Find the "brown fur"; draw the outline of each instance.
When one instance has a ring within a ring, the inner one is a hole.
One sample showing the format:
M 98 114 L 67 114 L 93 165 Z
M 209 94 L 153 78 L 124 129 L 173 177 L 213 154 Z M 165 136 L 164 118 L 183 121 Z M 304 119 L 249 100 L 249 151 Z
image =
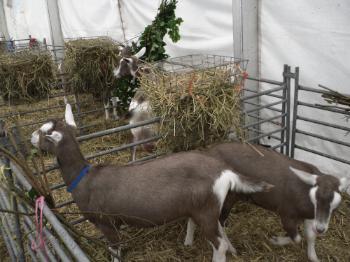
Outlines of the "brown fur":
M 325 214 L 329 209 L 330 197 L 333 197 L 333 192 L 338 190 L 339 184 L 339 180 L 332 176 L 323 174 L 319 169 L 312 165 L 302 161 L 295 160 L 265 147 L 254 145 L 254 147 L 264 155 L 262 156 L 248 144 L 236 143 L 225 143 L 210 147 L 205 153 L 224 161 L 233 169 L 242 174 L 248 177 L 265 181 L 275 186 L 271 191 L 267 192 L 253 194 L 249 197 L 255 204 L 269 210 L 276 212 L 281 218 L 282 225 L 288 236 L 294 239 L 298 232 L 298 225 L 305 219 L 312 219 L 315 217 L 314 212 L 314 207 L 310 200 L 309 193 L 311 186 L 305 183 L 294 174 L 289 168 L 290 166 L 310 173 L 320 175 L 317 180 L 317 185 L 319 189 L 317 192 L 318 203 L 324 206 L 317 207 Z M 230 192 L 225 201 L 220 220 L 222 224 L 229 214 L 230 210 L 235 202 L 246 197 Z

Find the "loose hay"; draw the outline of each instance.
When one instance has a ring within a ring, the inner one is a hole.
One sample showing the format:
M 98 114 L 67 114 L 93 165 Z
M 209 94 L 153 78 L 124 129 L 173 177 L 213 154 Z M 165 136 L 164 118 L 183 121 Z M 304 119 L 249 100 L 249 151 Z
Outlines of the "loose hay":
M 24 50 L 16 53 L 4 53 L 0 54 L 0 92 L 4 99 L 10 101 L 22 100 L 29 101 L 37 100 L 48 96 L 50 90 L 50 86 L 55 82 L 55 75 L 56 69 L 51 54 L 47 51 Z
M 158 143 L 157 147 L 164 151 L 180 151 L 187 150 L 206 145 L 224 139 L 227 135 L 229 131 L 233 129 L 240 138 L 244 135 L 241 129 L 240 88 L 235 87 L 235 83 L 230 83 L 231 77 L 231 70 L 218 68 L 206 69 L 180 73 L 170 73 L 152 68 L 150 73 L 143 74 L 140 80 L 141 88 L 149 99 L 155 115 L 161 117 L 162 121 L 160 127 L 160 133 L 165 137 Z M 241 77 L 237 74 L 236 79 Z

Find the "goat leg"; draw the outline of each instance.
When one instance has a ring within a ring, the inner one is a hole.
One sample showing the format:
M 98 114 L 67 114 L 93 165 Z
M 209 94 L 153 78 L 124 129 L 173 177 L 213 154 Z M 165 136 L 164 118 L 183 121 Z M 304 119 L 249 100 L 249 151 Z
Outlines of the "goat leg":
M 105 119 L 108 120 L 109 120 L 109 102 L 105 102 L 107 103 L 104 103 L 105 115 Z
M 291 243 L 298 243 L 301 241 L 301 237 L 299 233 L 298 232 L 298 227 L 299 221 L 295 219 L 293 219 L 289 217 L 281 217 L 281 221 L 284 229 L 287 233 L 287 236 L 273 236 L 270 240 L 271 243 L 275 245 L 282 246 L 287 245 Z
M 196 228 L 196 224 L 194 222 L 190 217 L 188 220 L 187 226 L 187 230 L 185 239 L 184 244 L 186 246 L 191 246 L 193 244 L 195 228 Z
M 307 242 L 307 252 L 309 260 L 313 262 L 319 262 L 315 249 L 315 244 L 316 236 L 317 236 L 313 229 L 313 220 L 305 220 L 304 223 L 305 234 Z
M 228 193 L 223 204 L 223 206 L 220 215 L 220 222 L 221 226 L 225 227 L 225 222 L 229 216 L 230 214 L 230 212 L 233 206 L 237 201 L 238 200 L 235 193 L 231 192 L 228 192 Z

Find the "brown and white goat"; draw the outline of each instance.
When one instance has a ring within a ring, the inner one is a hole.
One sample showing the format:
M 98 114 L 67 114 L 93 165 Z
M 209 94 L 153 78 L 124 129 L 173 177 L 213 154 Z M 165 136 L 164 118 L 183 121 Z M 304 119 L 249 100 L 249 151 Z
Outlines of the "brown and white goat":
M 86 218 L 96 225 L 104 234 L 111 244 L 116 244 L 119 240 L 116 230 L 123 223 L 135 226 L 144 227 L 159 225 L 182 218 L 189 218 L 202 228 L 203 232 L 213 248 L 213 261 L 222 262 L 226 261 L 226 250 L 236 253 L 219 222 L 222 205 L 229 191 L 247 193 L 269 190 L 272 185 L 252 179 L 247 179 L 236 172 L 229 169 L 225 163 L 212 157 L 196 152 L 190 152 L 174 154 L 142 163 L 127 166 L 107 165 L 89 167 L 80 150 L 75 135 L 76 126 L 71 109 L 71 105 L 66 104 L 65 121 L 51 121 L 43 125 L 32 134 L 31 143 L 42 150 L 54 154 L 60 167 L 64 181 L 70 190 L 76 203 Z
M 135 81 L 137 71 L 139 67 L 139 58 L 143 56 L 146 50 L 147 49 L 143 48 L 139 52 L 134 55 L 132 55 L 129 47 L 120 47 L 120 58 L 118 66 L 113 71 L 114 75 L 118 78 L 131 75 L 134 77 L 133 81 Z M 116 121 L 120 118 L 117 113 L 117 109 L 119 98 L 111 95 L 103 94 L 103 100 L 105 112 L 105 116 L 106 120 L 110 119 L 109 114 L 110 105 L 112 105 L 113 111 L 113 116 Z
M 286 236 L 272 237 L 271 242 L 277 245 L 285 245 L 293 242 L 297 243 L 302 240 L 298 232 L 298 226 L 304 221 L 305 234 L 307 241 L 307 252 L 309 260 L 314 262 L 319 261 L 315 249 L 315 242 L 317 235 L 327 231 L 332 213 L 339 205 L 341 201 L 341 197 L 340 193 L 345 191 L 350 184 L 350 178 L 338 178 L 327 174 L 323 174 L 319 169 L 312 165 L 305 162 L 292 159 L 274 151 L 261 146 L 254 146 L 263 156 L 257 153 L 250 145 L 238 143 L 225 143 L 211 147 L 204 153 L 222 160 L 234 170 L 247 177 L 262 180 L 263 180 L 276 186 L 272 190 L 268 192 L 253 194 L 249 196 L 255 204 L 264 208 L 275 212 L 280 216 L 283 227 L 287 234 Z M 242 195 L 230 192 L 227 197 L 224 204 L 220 220 L 222 224 L 226 219 L 234 203 L 238 200 L 243 199 Z M 193 239 L 193 227 L 190 221 L 188 224 L 188 239 Z
M 135 95 L 131 101 L 128 114 L 129 120 L 129 124 L 135 124 L 135 123 L 151 119 L 153 115 L 152 109 L 149 102 L 145 96 L 142 90 L 139 89 L 135 94 Z M 132 128 L 131 131 L 133 138 L 133 142 L 144 140 L 152 137 L 156 135 L 157 131 L 157 124 L 149 124 L 151 125 L 141 126 L 136 128 Z M 141 145 L 146 151 L 150 153 L 154 150 L 155 146 L 155 142 L 149 142 Z M 136 146 L 133 146 L 132 151 L 132 161 L 136 161 Z
M 139 70 L 146 70 L 141 67 L 139 58 L 143 55 L 146 49 L 144 48 L 139 51 L 135 56 L 131 56 L 131 51 L 126 46 L 121 52 L 121 59 L 117 68 L 115 68 L 114 73 L 116 78 L 124 77 L 129 75 L 133 76 L 134 80 L 139 76 Z M 135 94 L 131 101 L 128 112 L 129 123 L 132 124 L 150 119 L 151 119 L 153 115 L 150 103 L 147 99 L 142 90 L 139 89 Z M 156 134 L 157 124 L 153 124 L 130 129 L 133 136 L 133 142 L 141 141 L 142 140 L 153 137 Z M 155 146 L 155 142 L 150 142 L 142 145 L 142 147 L 149 153 L 153 151 Z M 132 161 L 136 161 L 136 145 L 132 149 Z

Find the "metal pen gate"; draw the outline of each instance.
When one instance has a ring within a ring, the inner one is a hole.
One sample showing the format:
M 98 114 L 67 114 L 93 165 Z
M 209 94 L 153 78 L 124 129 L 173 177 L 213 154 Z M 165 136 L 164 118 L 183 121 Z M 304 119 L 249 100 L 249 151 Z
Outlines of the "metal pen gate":
M 304 148 L 296 143 L 296 134 L 302 134 L 312 136 L 330 142 L 349 147 L 349 143 L 332 139 L 304 131 L 296 127 L 298 121 L 308 121 L 319 125 L 326 126 L 349 132 L 350 128 L 343 126 L 331 124 L 320 120 L 303 117 L 298 110 L 302 106 L 306 106 L 320 110 L 326 110 L 346 115 L 350 115 L 346 110 L 339 112 L 339 109 L 333 109 L 306 103 L 299 101 L 300 91 L 321 93 L 325 91 L 305 87 L 299 84 L 299 68 L 292 74 L 290 66 L 284 65 L 281 81 L 258 78 L 249 76 L 245 85 L 249 86 L 249 82 L 257 82 L 268 87 L 259 91 L 246 87 L 242 90 L 243 118 L 243 127 L 248 131 L 249 135 L 245 142 L 259 143 L 262 138 L 270 137 L 271 141 L 271 148 L 293 157 L 295 149 L 303 150 L 330 158 L 350 165 L 350 160 L 344 159 L 311 149 Z M 4 240 L 12 261 L 22 261 L 25 253 L 35 261 L 45 261 L 45 255 L 39 252 L 35 254 L 28 245 L 23 245 L 21 231 L 25 232 L 30 239 L 35 237 L 32 231 L 34 224 L 30 217 L 25 217 L 21 226 L 19 214 L 6 214 L 0 212 L 1 223 L 0 232 Z M 44 215 L 53 228 L 45 228 L 44 233 L 51 244 L 48 248 L 48 254 L 52 261 L 69 261 L 73 258 L 78 261 L 89 261 L 88 257 L 82 249 L 70 235 L 50 209 L 46 205 Z M 159 117 L 131 125 L 125 125 L 79 136 L 77 141 L 81 142 L 129 130 L 132 128 L 160 122 Z M 91 159 L 125 150 L 137 145 L 160 139 L 160 134 L 151 138 L 135 143 L 130 143 L 108 149 L 86 156 L 87 159 Z M 13 196 L 1 189 L 0 194 L 0 208 L 13 211 L 28 212 L 28 207 L 9 199 Z M 15 165 L 10 164 L 12 175 L 17 185 L 26 191 L 30 190 L 31 186 L 25 178 L 22 171 Z M 73 200 L 56 203 L 55 208 L 61 208 L 73 204 Z M 276 126 L 273 130 L 266 132 L 261 126 L 266 123 Z M 60 183 L 51 186 L 51 190 L 58 190 L 64 188 L 66 184 Z M 291 104 L 291 91 L 293 78 L 295 92 L 293 108 Z M 274 102 L 261 103 L 260 99 L 264 97 L 274 98 Z M 262 118 L 263 111 L 275 112 L 272 117 Z M 86 220 L 81 217 L 70 222 L 73 226 Z M 46 168 L 46 173 L 56 170 L 58 166 L 54 165 Z M 158 157 L 154 154 L 135 161 L 142 161 Z M 84 116 L 91 111 L 75 112 L 76 116 Z M 36 126 L 44 122 L 44 120 L 26 124 Z M 32 110 L 28 110 L 22 114 L 30 114 Z M 55 110 L 54 107 L 42 110 Z M 3 146 L 9 141 L 2 141 Z M 292 112 L 294 112 L 293 118 L 291 122 Z

